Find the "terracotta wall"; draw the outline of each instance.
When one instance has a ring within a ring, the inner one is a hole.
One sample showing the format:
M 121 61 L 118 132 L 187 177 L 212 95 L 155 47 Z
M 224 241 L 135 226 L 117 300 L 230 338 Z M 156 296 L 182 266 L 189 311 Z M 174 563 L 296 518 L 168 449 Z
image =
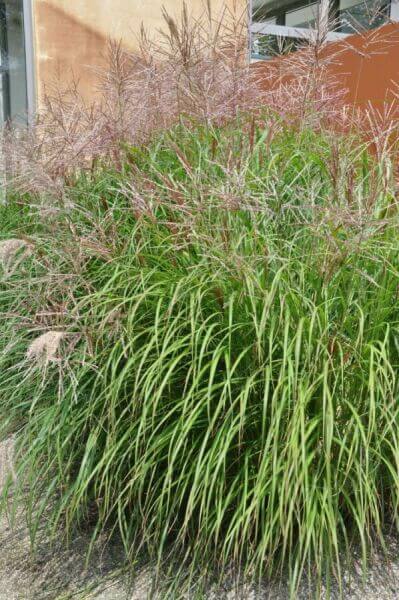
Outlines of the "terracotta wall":
M 127 48 L 132 49 L 137 45 L 137 36 L 142 23 L 151 34 L 163 26 L 162 6 L 171 14 L 178 15 L 182 7 L 182 0 L 34 0 L 34 20 L 36 44 L 36 75 L 39 98 L 42 92 L 43 86 L 53 81 L 58 76 L 63 80 L 73 75 L 80 80 L 81 88 L 85 96 L 91 98 L 95 91 L 96 77 L 92 67 L 104 65 L 107 41 L 109 37 L 122 41 Z M 198 15 L 204 10 L 204 0 L 188 0 L 187 4 L 191 13 Z M 245 13 L 246 0 L 228 0 L 228 4 L 237 6 L 238 11 Z M 223 0 L 212 0 L 214 14 L 221 10 Z
M 392 103 L 396 98 L 393 93 L 394 89 L 399 90 L 396 86 L 399 82 L 399 23 L 387 25 L 364 35 L 352 36 L 343 44 L 336 44 L 334 50 L 341 48 L 343 53 L 339 55 L 336 65 L 331 67 L 332 73 L 346 91 L 346 102 L 360 106 L 366 106 L 369 102 L 379 108 L 386 102 Z

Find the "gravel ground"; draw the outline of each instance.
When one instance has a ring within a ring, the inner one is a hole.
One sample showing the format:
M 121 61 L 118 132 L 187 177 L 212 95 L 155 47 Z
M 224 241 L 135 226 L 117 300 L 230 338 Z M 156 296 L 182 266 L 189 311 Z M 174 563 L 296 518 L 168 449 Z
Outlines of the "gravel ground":
M 121 574 L 122 554 L 120 547 L 116 545 L 104 549 L 96 548 L 89 568 L 85 568 L 85 554 L 90 539 L 82 534 L 74 539 L 68 550 L 61 546 L 51 546 L 44 540 L 40 545 L 40 549 L 34 557 L 30 551 L 29 538 L 22 514 L 19 514 L 12 529 L 5 515 L 0 518 L 0 600 L 145 600 L 150 597 L 151 574 L 145 571 L 138 573 L 133 584 L 129 585 L 127 577 Z M 363 584 L 360 569 L 345 575 L 344 600 L 399 600 L 399 544 L 393 537 L 390 541 L 388 560 L 380 556 L 376 556 L 367 578 Z M 223 590 L 211 591 L 207 595 L 207 600 L 288 600 L 288 591 L 285 586 L 267 586 L 259 592 L 248 588 L 233 589 L 227 585 Z M 10 456 L 12 445 L 10 441 L 0 443 L 0 491 L 11 464 Z M 309 590 L 309 586 L 304 584 L 297 596 L 297 600 L 310 600 L 313 596 Z M 341 598 L 337 590 L 332 595 L 333 600 Z M 185 595 L 183 600 L 194 600 L 193 596 Z M 181 596 L 177 597 L 173 600 L 180 600 Z M 325 592 L 320 596 L 325 599 Z

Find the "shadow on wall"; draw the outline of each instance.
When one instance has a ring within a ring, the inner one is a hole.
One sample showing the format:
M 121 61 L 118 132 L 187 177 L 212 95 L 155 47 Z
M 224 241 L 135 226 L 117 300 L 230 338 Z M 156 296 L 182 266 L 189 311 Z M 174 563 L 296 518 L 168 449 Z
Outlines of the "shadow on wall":
M 131 50 L 138 47 L 137 39 L 143 21 L 150 32 L 155 33 L 165 25 L 162 13 L 163 6 L 170 14 L 180 14 L 184 0 L 106 0 L 34 0 L 37 58 L 37 77 L 39 93 L 39 105 L 43 95 L 43 87 L 52 83 L 57 79 L 66 84 L 73 78 L 80 81 L 81 93 L 86 100 L 94 100 L 97 80 L 95 68 L 107 66 L 106 54 L 109 36 L 124 40 L 127 48 Z M 213 15 L 217 16 L 224 7 L 236 14 L 246 15 L 246 0 L 212 0 Z M 203 14 L 206 4 L 205 0 L 185 0 L 190 13 L 197 16 Z

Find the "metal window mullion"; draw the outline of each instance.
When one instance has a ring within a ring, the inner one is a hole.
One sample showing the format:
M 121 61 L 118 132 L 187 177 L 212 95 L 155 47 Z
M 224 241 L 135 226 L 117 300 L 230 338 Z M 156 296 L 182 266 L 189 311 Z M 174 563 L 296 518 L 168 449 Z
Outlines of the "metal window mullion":
M 252 31 L 253 15 L 253 0 L 249 0 L 248 3 L 248 29 L 249 33 L 248 38 L 248 58 L 250 62 L 251 60 L 253 44 L 253 35 Z
M 252 23 L 251 28 L 251 34 L 268 35 L 274 35 L 283 37 L 309 39 L 315 31 L 310 28 L 301 28 L 277 25 L 274 25 L 267 22 L 261 22 L 257 23 Z M 348 37 L 349 34 L 332 31 L 328 33 L 327 38 L 330 41 L 336 41 Z
M 27 95 L 28 120 L 31 121 L 36 111 L 36 88 L 35 71 L 34 48 L 34 29 L 33 4 L 32 0 L 23 0 L 23 11 L 24 31 L 25 49 L 26 71 Z
M 2 95 L 2 111 L 3 113 L 0 118 L 0 122 L 5 123 L 10 117 L 11 110 L 10 103 L 10 86 L 8 54 L 7 26 L 6 17 L 6 9 L 5 4 L 2 0 L 0 3 L 0 42 L 1 64 L 0 72 L 1 84 L 1 88 L 0 92 Z

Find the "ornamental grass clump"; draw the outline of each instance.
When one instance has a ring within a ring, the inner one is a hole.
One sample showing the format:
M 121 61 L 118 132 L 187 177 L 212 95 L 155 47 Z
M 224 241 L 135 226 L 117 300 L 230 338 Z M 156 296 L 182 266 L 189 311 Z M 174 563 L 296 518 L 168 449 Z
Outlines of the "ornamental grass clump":
M 83 168 L 42 192 L 38 186 L 11 193 L 8 203 L 0 206 L 3 239 L 32 240 L 30 254 L 0 281 L 0 435 L 15 434 L 15 472 L 4 492 L 4 499 L 24 502 L 33 544 L 37 544 L 40 523 L 51 536 L 70 535 L 80 527 L 90 528 L 94 537 L 119 535 L 131 566 L 144 557 L 157 566 L 158 588 L 163 597 L 179 598 L 183 584 L 191 595 L 228 573 L 258 583 L 283 575 L 288 577 L 293 598 L 303 574 L 315 582 L 341 580 L 342 570 L 358 550 L 365 569 L 373 550 L 384 545 L 387 531 L 397 531 L 399 490 L 399 276 L 397 174 L 397 125 L 391 120 L 384 139 L 380 127 L 377 149 L 356 130 L 333 134 L 325 123 L 301 112 L 291 121 L 274 106 L 255 110 L 239 108 L 222 119 L 183 113 L 140 143 L 123 140 L 121 154 L 90 169 Z
M 344 166 L 350 152 L 353 170 L 332 178 L 330 169 L 338 154 L 319 134 L 283 131 L 265 148 L 268 130 L 259 125 L 242 146 L 239 162 L 233 144 L 242 142 L 243 121 L 222 128 L 187 127 L 183 124 L 166 132 L 147 148 L 132 149 L 132 166 L 122 173 L 105 173 L 95 180 L 82 179 L 70 193 L 74 209 L 59 212 L 56 237 L 51 219 L 26 264 L 2 282 L 1 393 L 2 430 L 16 432 L 18 481 L 13 493 L 24 497 L 34 532 L 44 509 L 50 533 L 94 521 L 94 537 L 105 531 L 119 531 L 130 560 L 142 551 L 156 561 L 177 560 L 182 568 L 210 576 L 232 568 L 254 579 L 275 575 L 288 567 L 294 587 L 305 569 L 314 577 L 333 573 L 337 577 L 353 545 L 360 545 L 365 565 L 372 548 L 383 541 L 386 527 L 397 527 L 399 482 L 398 345 L 398 223 L 393 178 L 388 185 L 383 167 L 362 149 L 339 147 L 338 159 Z M 51 353 L 45 371 L 29 368 L 39 340 L 46 355 L 51 336 Z M 65 352 L 60 344 L 67 334 L 77 341 Z

